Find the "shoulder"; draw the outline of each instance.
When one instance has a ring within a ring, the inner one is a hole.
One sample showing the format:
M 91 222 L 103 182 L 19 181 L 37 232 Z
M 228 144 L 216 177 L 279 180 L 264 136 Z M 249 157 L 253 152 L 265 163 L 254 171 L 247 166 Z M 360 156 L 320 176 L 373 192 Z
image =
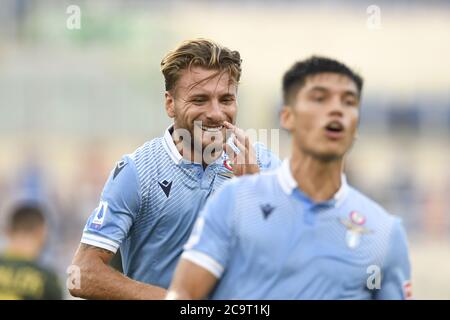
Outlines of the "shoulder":
M 349 195 L 348 197 L 351 202 L 357 203 L 360 208 L 366 209 L 367 214 L 378 219 L 389 221 L 392 221 L 395 217 L 387 211 L 387 210 L 374 200 L 360 191 L 354 188 L 349 186 Z
M 49 265 L 36 261 L 23 261 L 20 263 L 20 267 L 24 267 L 30 269 L 39 274 L 39 277 L 42 277 L 44 281 L 54 280 L 58 280 L 58 278 L 57 274 L 54 269 L 49 266 Z
M 356 211 L 364 216 L 367 222 L 367 226 L 382 237 L 386 239 L 390 238 L 392 234 L 400 229 L 403 229 L 402 219 L 400 217 L 396 216 L 389 212 L 377 202 L 360 191 L 352 187 L 349 187 L 349 191 L 348 202 L 354 206 Z
M 47 266 L 40 266 L 40 268 L 41 272 L 44 277 L 45 287 L 45 294 L 43 298 L 43 299 L 58 300 L 63 299 L 63 289 L 62 284 L 58 275 L 53 269 Z
M 257 159 L 258 165 L 261 169 L 265 170 L 277 168 L 281 163 L 281 162 L 277 155 L 267 148 L 264 144 L 260 142 L 255 142 L 253 146 L 256 152 Z
M 158 137 L 146 142 L 135 150 L 134 152 L 125 156 L 132 160 L 136 165 L 137 168 L 151 164 L 164 158 L 166 154 L 163 144 L 163 137 Z
M 41 263 L 35 263 L 35 266 L 46 278 L 47 279 L 51 281 L 59 281 L 59 278 L 57 272 L 51 267 L 47 265 L 45 265 Z
M 376 264 L 384 265 L 388 263 L 389 252 L 398 251 L 396 247 L 405 247 L 406 239 L 406 233 L 401 218 L 391 213 L 375 201 L 361 192 L 349 186 L 349 193 L 340 211 L 341 218 L 346 220 L 353 225 L 354 230 L 358 230 L 367 235 L 370 249 L 373 255 L 373 259 Z
M 257 174 L 246 175 L 238 177 L 231 179 L 224 184 L 222 189 L 226 189 L 230 192 L 235 192 L 239 194 L 263 195 L 268 192 L 274 192 L 273 188 L 276 177 L 276 170 L 269 171 L 263 171 Z
M 143 144 L 133 152 L 128 154 L 124 154 L 116 163 L 110 174 L 107 182 L 103 191 L 102 197 L 135 199 L 135 197 L 140 197 L 140 192 L 153 175 L 160 163 L 156 160 L 158 156 L 157 150 L 160 149 L 161 142 L 159 137 Z
M 135 151 L 129 154 L 125 154 L 122 158 L 122 162 L 123 161 L 130 163 L 130 167 L 134 170 L 142 183 L 148 176 L 152 176 L 157 173 L 158 168 L 167 163 L 171 160 L 166 151 L 164 145 L 163 137 L 158 137 L 146 142 L 135 150 Z

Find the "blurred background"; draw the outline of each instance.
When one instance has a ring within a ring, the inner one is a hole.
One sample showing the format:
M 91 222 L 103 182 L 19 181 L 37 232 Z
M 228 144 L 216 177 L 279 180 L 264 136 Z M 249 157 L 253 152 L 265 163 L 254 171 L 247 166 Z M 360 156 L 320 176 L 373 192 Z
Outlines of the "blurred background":
M 409 236 L 413 273 L 413 294 L 417 299 L 450 299 L 450 1 L 246 1 L 96 1 L 0 0 L 0 225 L 4 225 L 9 208 L 18 202 L 32 199 L 40 201 L 47 207 L 52 232 L 41 261 L 58 271 L 63 284 L 66 280 L 66 270 L 78 245 L 84 223 L 98 203 L 103 184 L 122 154 L 130 153 L 146 141 L 161 135 L 170 122 L 163 107 L 164 83 L 159 67 L 162 56 L 182 40 L 199 37 L 211 38 L 241 53 L 243 60 L 243 73 L 239 93 L 239 126 L 245 129 L 279 129 L 278 112 L 281 102 L 281 76 L 294 61 L 316 54 L 324 55 L 341 60 L 361 73 L 365 79 L 360 136 L 346 162 L 349 182 L 368 194 L 391 212 L 403 218 Z M 290 145 L 286 133 L 281 132 L 278 150 L 281 158 L 288 154 Z M 81 15 L 79 26 L 72 18 L 78 7 Z M 0 252 L 5 240 L 3 230 L 0 234 Z

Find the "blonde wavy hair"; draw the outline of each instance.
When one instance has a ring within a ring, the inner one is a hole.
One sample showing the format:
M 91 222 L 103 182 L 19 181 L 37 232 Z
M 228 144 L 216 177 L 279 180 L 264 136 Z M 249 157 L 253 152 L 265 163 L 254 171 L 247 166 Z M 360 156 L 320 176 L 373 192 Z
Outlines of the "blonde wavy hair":
M 161 62 L 161 70 L 165 79 L 165 87 L 166 91 L 172 91 L 175 87 L 178 80 L 183 70 L 190 70 L 193 66 L 202 67 L 209 70 L 217 70 L 217 72 L 206 79 L 203 79 L 202 82 L 214 77 L 220 73 L 227 72 L 232 82 L 239 83 L 241 72 L 241 60 L 239 52 L 231 50 L 211 40 L 199 39 L 189 40 L 185 41 L 172 51 L 165 56 Z

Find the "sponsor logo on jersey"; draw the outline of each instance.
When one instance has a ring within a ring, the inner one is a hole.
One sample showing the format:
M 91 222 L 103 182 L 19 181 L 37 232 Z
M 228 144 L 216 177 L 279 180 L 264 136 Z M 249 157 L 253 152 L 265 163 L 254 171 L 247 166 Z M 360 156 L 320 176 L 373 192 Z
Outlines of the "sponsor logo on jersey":
M 108 207 L 108 202 L 104 201 L 100 201 L 100 203 L 95 212 L 94 217 L 90 225 L 90 227 L 98 230 L 99 229 L 100 229 L 103 224 L 107 213 Z

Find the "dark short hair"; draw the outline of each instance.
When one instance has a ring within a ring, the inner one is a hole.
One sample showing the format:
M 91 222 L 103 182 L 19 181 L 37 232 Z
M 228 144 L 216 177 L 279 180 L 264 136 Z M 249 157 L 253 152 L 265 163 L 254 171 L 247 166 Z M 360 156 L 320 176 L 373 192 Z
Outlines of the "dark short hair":
M 344 64 L 336 60 L 324 57 L 317 56 L 313 56 L 308 59 L 296 62 L 283 76 L 283 98 L 285 105 L 291 103 L 299 90 L 304 86 L 307 77 L 321 73 L 335 73 L 347 76 L 353 81 L 354 81 L 357 87 L 359 95 L 361 95 L 363 84 L 363 78 Z
M 10 215 L 8 228 L 13 232 L 17 232 L 19 231 L 26 232 L 30 232 L 45 224 L 45 216 L 43 210 L 39 206 L 31 204 L 21 204 L 13 209 Z

